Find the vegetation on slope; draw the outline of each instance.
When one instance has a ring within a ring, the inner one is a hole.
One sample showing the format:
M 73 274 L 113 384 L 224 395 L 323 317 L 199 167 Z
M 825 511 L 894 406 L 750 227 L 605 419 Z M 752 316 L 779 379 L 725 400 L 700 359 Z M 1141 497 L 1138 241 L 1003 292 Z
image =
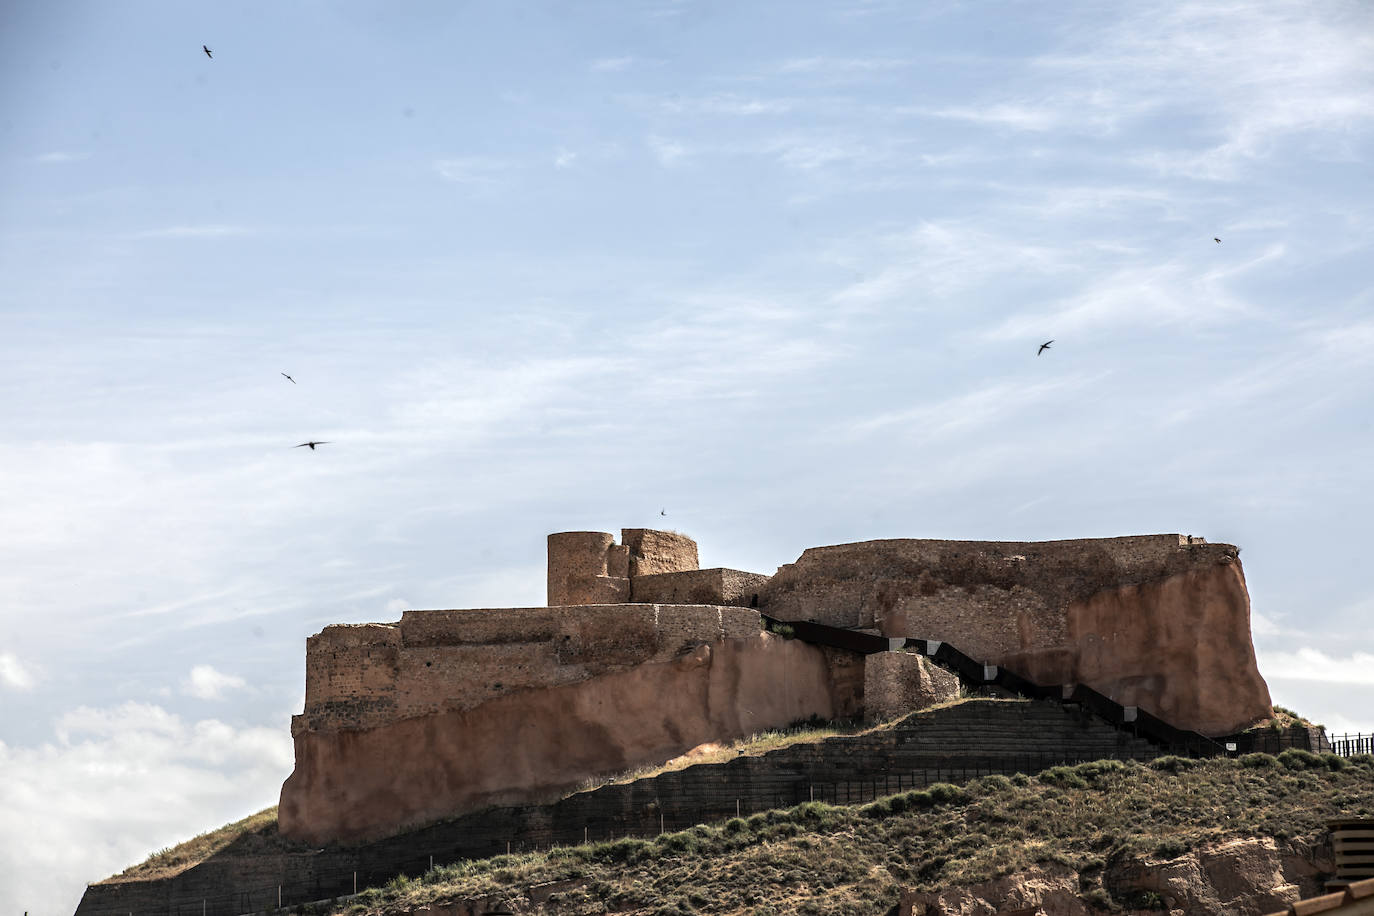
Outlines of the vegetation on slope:
M 960 787 L 941 785 L 893 796 L 864 806 L 838 807 L 815 802 L 646 840 L 630 839 L 557 849 L 545 854 L 500 857 L 437 868 L 420 878 L 394 880 L 385 888 L 370 890 L 335 912 L 358 916 L 395 913 L 426 902 L 487 895 L 515 900 L 531 886 L 573 878 L 579 884 L 548 900 L 549 911 L 580 915 L 631 909 L 657 913 L 885 913 L 896 903 L 901 887 L 933 890 L 1014 873 L 1040 863 L 1060 863 L 1081 873 L 1085 896 L 1112 905 L 1100 878 L 1107 863 L 1126 855 L 1171 856 L 1237 836 L 1316 837 L 1334 817 L 1374 816 L 1374 757 L 1340 758 L 1292 750 L 1275 757 L 1263 754 L 1203 761 L 1166 757 L 1146 765 L 1107 760 L 1048 770 L 1036 776 L 987 776 Z
M 241 820 L 201 834 L 188 841 L 160 850 L 141 863 L 133 866 L 101 883 L 158 879 L 175 875 L 236 843 L 247 853 L 263 852 L 296 848 L 300 845 L 281 837 L 277 832 L 277 807 L 273 806 Z
M 280 836 L 277 832 L 277 807 L 273 806 L 239 821 L 199 835 L 183 843 L 160 850 L 141 863 L 133 866 L 101 883 L 137 880 L 148 880 L 169 877 L 197 864 L 237 842 L 246 851 L 281 851 L 304 847 Z M 699 754 L 680 757 L 658 766 L 649 766 L 584 783 L 578 791 L 586 791 L 611 783 L 628 782 L 703 763 L 720 763 L 740 755 L 755 755 L 795 744 L 819 741 L 835 735 L 853 734 L 863 730 L 859 724 L 817 721 L 799 723 L 789 728 L 764 731 Z M 874 728 L 891 727 L 889 723 Z

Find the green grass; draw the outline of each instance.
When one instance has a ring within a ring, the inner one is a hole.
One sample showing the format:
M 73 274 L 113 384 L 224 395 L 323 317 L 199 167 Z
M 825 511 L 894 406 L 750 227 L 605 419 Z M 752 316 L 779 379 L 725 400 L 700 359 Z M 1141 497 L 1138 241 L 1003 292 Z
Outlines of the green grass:
M 794 913 L 885 914 L 896 902 L 901 887 L 935 890 L 989 879 L 1053 862 L 1079 870 L 1084 896 L 1108 907 L 1133 901 L 1113 901 L 1100 880 L 1106 863 L 1128 855 L 1170 857 L 1233 837 L 1317 837 L 1334 817 L 1374 817 L 1374 756 L 1341 760 L 1327 756 L 1288 752 L 1261 764 L 1257 757 L 1195 761 L 1166 757 L 1149 765 L 1105 761 L 1053 768 L 1037 776 L 988 776 L 961 787 L 941 786 L 891 796 L 863 806 L 839 807 L 816 802 L 648 839 L 626 839 L 456 864 L 364 893 L 348 906 L 332 911 L 350 916 L 384 916 L 427 902 L 490 894 L 517 902 L 529 886 L 573 878 L 580 884 L 547 903 L 547 911 L 576 916 L 626 908 L 651 913 Z

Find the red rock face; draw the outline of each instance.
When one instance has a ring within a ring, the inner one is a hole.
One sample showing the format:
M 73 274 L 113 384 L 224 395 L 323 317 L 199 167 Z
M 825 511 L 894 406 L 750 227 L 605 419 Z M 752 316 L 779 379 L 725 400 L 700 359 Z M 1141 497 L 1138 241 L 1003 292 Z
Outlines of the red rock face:
M 722 639 L 703 644 L 672 661 L 645 664 L 575 683 L 505 694 L 471 708 L 413 717 L 363 729 L 298 730 L 295 737 L 296 768 L 280 793 L 279 823 L 282 834 L 314 843 L 357 840 L 385 835 L 401 828 L 492 804 L 527 802 L 556 795 L 588 778 L 667 760 L 707 741 L 728 740 L 816 715 L 827 718 L 857 714 L 863 665 L 857 662 L 848 678 L 821 648 L 760 633 L 748 638 Z
M 1193 543 L 1174 534 L 1128 538 L 1016 543 L 909 540 L 877 541 L 808 550 L 795 564 L 782 568 L 765 589 L 764 611 L 782 619 L 816 619 L 842 626 L 877 627 L 886 635 L 945 640 L 973 657 L 1006 667 L 1043 685 L 1083 683 L 1125 705 L 1136 705 L 1179 727 L 1213 735 L 1230 734 L 1272 714 L 1268 689 L 1258 671 L 1251 641 L 1248 594 L 1236 549 L 1230 545 Z

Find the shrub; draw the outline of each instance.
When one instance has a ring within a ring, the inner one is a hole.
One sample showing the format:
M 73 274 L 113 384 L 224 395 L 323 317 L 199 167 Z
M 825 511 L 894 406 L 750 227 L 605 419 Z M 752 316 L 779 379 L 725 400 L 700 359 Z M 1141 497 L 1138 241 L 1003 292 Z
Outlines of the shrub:
M 1198 762 L 1192 759 L 1171 755 L 1165 755 L 1150 762 L 1151 769 L 1176 773 L 1195 767 Z
M 1164 858 L 1174 858 L 1188 851 L 1189 847 L 1186 842 L 1176 839 L 1169 839 L 1161 842 L 1155 847 L 1154 852 L 1157 857 Z
M 1251 753 L 1243 755 L 1239 758 L 1239 762 L 1242 767 L 1254 769 L 1269 768 L 1278 766 L 1278 762 L 1272 755 L 1264 753 Z
M 985 794 L 1000 793 L 1008 791 L 1013 787 L 1013 780 L 1003 775 L 991 775 L 980 779 L 981 787 Z
M 1089 787 L 1089 783 L 1078 773 L 1074 767 L 1064 766 L 1056 766 L 1048 769 L 1039 774 L 1039 779 L 1042 783 L 1059 787 L 1080 789 Z
M 875 819 L 882 819 L 892 815 L 892 808 L 889 800 L 877 800 L 862 807 L 859 813 L 865 817 Z
M 1320 755 L 1321 762 L 1334 772 L 1342 770 L 1346 768 L 1348 764 L 1346 759 L 1338 755 L 1330 753 Z
M 1277 758 L 1278 763 L 1291 770 L 1312 769 L 1326 767 L 1325 763 L 1320 756 L 1305 750 L 1295 748 L 1291 748 L 1279 754 Z
M 933 804 L 961 804 L 967 801 L 968 795 L 961 787 L 944 783 L 937 783 L 932 785 L 926 790 Z
M 742 818 L 737 817 L 728 820 L 724 826 L 725 833 L 730 834 L 738 834 L 748 831 L 750 825 Z

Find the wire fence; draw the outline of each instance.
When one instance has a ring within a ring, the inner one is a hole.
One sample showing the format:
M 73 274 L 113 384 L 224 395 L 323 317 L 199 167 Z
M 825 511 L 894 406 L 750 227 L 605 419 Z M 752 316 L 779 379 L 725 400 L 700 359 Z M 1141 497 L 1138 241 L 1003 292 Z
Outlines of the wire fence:
M 152 894 L 159 899 L 115 899 L 82 901 L 81 916 L 239 916 L 347 898 L 368 888 L 382 886 L 402 875 L 414 878 L 443 865 L 506 854 L 544 853 L 555 847 L 633 838 L 647 839 L 704 824 L 790 807 L 810 801 L 839 805 L 863 804 L 900 792 L 923 789 L 938 783 L 962 783 L 981 776 L 1040 773 L 1052 767 L 1106 759 L 1149 761 L 1184 748 L 1152 748 L 1148 751 L 1122 750 L 1105 754 L 1029 754 L 927 759 L 907 768 L 843 780 L 815 782 L 800 778 L 773 792 L 739 793 L 737 797 L 686 807 L 650 805 L 630 814 L 622 810 L 600 816 L 589 816 L 577 824 L 566 823 L 483 841 L 462 830 L 445 837 L 443 824 L 425 832 L 430 847 L 383 851 L 365 848 L 343 852 L 324 851 L 313 857 L 301 856 L 293 879 L 220 893 Z M 1374 753 L 1374 736 L 1360 733 L 1317 737 L 1291 733 L 1254 734 L 1226 749 L 1232 754 L 1259 752 L 1276 754 L 1291 748 L 1337 754 L 1344 757 Z
M 1039 773 L 1051 767 L 1105 758 L 1149 760 L 1160 754 L 1120 751 L 1114 754 L 1031 754 L 931 759 L 909 769 L 822 783 L 798 779 L 777 790 L 764 793 L 740 793 L 738 797 L 685 807 L 649 806 L 628 816 L 623 811 L 493 841 L 473 843 L 471 836 L 433 837 L 431 847 L 389 854 L 362 849 L 341 856 L 352 861 L 330 861 L 328 851 L 301 862 L 295 879 L 219 893 L 190 893 L 162 898 L 161 902 L 91 901 L 82 905 L 81 916 L 238 916 L 348 897 L 367 888 L 385 885 L 399 876 L 419 877 L 432 869 L 462 861 L 511 854 L 546 852 L 553 848 L 631 838 L 647 839 L 738 816 L 745 817 L 812 801 L 838 805 L 862 804 L 905 791 L 924 789 L 939 783 L 962 783 L 979 776 Z

